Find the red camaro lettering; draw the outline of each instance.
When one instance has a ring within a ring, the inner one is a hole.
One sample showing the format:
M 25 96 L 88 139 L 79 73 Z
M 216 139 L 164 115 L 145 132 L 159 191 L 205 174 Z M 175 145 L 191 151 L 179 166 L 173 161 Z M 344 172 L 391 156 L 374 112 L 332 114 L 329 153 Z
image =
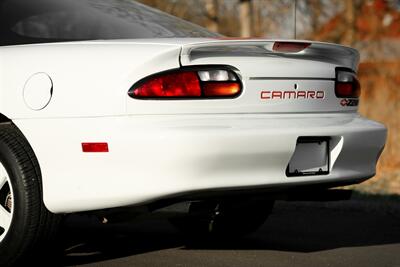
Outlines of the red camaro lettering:
M 325 91 L 319 91 L 316 93 L 316 97 L 319 99 L 323 99 L 325 95 L 324 92 Z
M 268 91 L 261 91 L 261 99 L 270 99 L 270 93 L 272 92 Z
M 285 91 L 275 90 L 273 91 L 261 91 L 261 99 L 313 99 L 324 99 L 325 97 L 325 92 L 323 91 L 310 90 L 304 91 Z
M 302 98 L 304 98 L 305 99 L 307 95 L 306 91 L 298 91 L 297 94 L 297 99 Z
M 277 99 L 282 99 L 282 92 L 280 91 L 272 91 L 272 99 L 279 98 Z
M 293 97 L 295 100 L 296 96 L 296 92 L 294 91 L 284 91 L 283 95 L 283 99 L 287 99 L 285 98 L 291 99 Z

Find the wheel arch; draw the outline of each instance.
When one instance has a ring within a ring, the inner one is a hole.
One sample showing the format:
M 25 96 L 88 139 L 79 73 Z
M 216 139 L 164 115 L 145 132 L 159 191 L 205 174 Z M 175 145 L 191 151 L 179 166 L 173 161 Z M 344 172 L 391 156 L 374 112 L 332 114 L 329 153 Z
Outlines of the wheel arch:
M 42 196 L 42 200 L 43 198 L 43 193 L 44 195 L 43 189 L 42 172 L 40 167 L 40 163 L 35 151 L 27 137 L 21 129 L 8 117 L 2 113 L 0 113 L 0 124 L 10 124 L 18 130 L 20 135 L 22 136 L 30 147 L 30 150 L 31 148 L 33 154 L 38 162 L 38 167 L 39 175 L 38 180 L 39 178 L 39 184 Z
M 6 116 L 4 114 L 0 113 L 0 123 L 4 123 L 11 122 L 11 119 L 10 119 Z

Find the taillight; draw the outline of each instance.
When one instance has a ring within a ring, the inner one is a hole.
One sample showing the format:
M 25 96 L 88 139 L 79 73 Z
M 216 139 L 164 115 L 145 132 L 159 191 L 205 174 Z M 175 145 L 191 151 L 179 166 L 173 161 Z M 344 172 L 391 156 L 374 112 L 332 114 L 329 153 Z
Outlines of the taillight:
M 359 97 L 361 92 L 360 85 L 355 73 L 351 71 L 347 70 L 337 70 L 336 72 L 335 93 L 337 97 L 342 98 L 357 98 Z
M 241 83 L 238 77 L 233 71 L 226 69 L 213 69 L 187 70 L 183 69 L 157 74 L 144 79 L 135 84 L 128 92 L 129 96 L 140 99 L 190 99 L 213 98 L 231 98 L 240 95 L 241 91 Z
M 153 77 L 147 81 L 140 84 L 130 92 L 130 95 L 134 97 L 141 97 L 145 98 L 150 97 L 196 97 L 201 96 L 201 90 L 198 78 L 196 74 L 192 72 L 182 72 L 180 73 L 171 73 Z
M 295 53 L 303 51 L 305 49 L 311 45 L 311 43 L 299 42 L 284 42 L 280 41 L 282 42 L 275 42 L 273 46 L 272 50 L 276 52 L 287 53 Z

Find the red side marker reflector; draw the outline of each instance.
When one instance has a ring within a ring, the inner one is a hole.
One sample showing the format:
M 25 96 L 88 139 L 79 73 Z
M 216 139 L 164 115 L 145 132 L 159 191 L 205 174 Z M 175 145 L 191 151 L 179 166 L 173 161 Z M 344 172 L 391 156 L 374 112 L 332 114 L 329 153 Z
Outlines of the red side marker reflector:
M 109 152 L 108 143 L 82 143 L 82 151 L 85 152 Z

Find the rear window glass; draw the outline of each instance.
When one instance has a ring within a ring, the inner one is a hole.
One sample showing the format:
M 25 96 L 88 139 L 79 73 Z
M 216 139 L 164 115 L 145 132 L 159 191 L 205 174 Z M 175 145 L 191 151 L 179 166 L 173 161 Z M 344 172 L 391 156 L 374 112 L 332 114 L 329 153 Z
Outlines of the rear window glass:
M 0 0 L 0 45 L 7 45 L 70 41 L 97 40 L 149 38 L 196 37 L 219 37 L 220 35 L 209 31 L 201 27 L 162 12 L 131 0 Z

